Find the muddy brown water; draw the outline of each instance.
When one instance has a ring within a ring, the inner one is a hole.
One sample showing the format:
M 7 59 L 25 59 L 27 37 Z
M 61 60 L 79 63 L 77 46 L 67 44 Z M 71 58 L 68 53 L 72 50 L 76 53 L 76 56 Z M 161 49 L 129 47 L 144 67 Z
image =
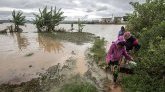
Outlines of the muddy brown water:
M 28 81 L 34 78 L 38 77 L 38 73 L 44 73 L 46 69 L 50 67 L 59 63 L 62 64 L 70 57 L 75 57 L 77 60 L 77 67 L 75 70 L 76 73 L 84 74 L 88 69 L 86 65 L 84 53 L 86 49 L 90 47 L 92 43 L 85 43 L 81 45 L 78 45 L 74 43 L 60 40 L 52 39 L 50 37 L 46 37 L 36 33 L 37 30 L 34 25 L 30 24 L 27 24 L 26 27 L 22 27 L 22 28 L 24 32 L 22 33 L 17 33 L 4 35 L 0 35 L 0 84 L 4 83 L 8 83 L 15 84 Z M 121 26 L 122 25 L 86 25 L 84 29 L 84 32 L 89 32 L 101 37 L 106 37 L 104 38 L 108 41 L 106 49 L 107 48 L 108 50 L 110 43 L 111 45 L 111 41 L 115 40 L 117 36 L 117 34 Z M 69 24 L 62 24 L 58 27 L 63 27 L 67 29 L 67 30 L 71 29 Z M 4 28 L 8 25 L 11 25 L 9 24 L 0 24 L 0 30 Z M 76 28 L 78 27 L 74 25 L 75 29 Z

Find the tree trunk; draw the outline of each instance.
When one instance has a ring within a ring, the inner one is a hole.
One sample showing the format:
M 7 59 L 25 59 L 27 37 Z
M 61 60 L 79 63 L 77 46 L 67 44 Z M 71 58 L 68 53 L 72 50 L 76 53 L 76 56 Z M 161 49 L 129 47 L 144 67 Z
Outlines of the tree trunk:
M 17 31 L 16 26 L 16 24 L 14 29 L 15 33 Z
M 37 26 L 37 31 L 40 32 L 42 32 L 40 28 L 38 27 Z
M 15 32 L 18 32 L 19 30 L 19 26 L 17 25 L 15 25 Z

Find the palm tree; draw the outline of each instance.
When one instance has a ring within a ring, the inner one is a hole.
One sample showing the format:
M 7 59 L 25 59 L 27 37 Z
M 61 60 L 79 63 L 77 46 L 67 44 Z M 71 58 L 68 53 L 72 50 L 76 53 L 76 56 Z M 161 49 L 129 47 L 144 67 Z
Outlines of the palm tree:
M 15 9 L 12 13 L 12 18 L 13 16 L 12 22 L 13 22 L 15 27 L 14 31 L 18 32 L 20 28 L 19 29 L 19 25 L 24 25 L 26 21 L 25 18 L 25 16 L 23 16 L 23 12 L 19 11 L 16 13 Z
M 35 18 L 34 23 L 36 26 L 38 30 L 39 31 L 43 31 L 41 30 L 45 29 L 45 31 L 53 31 L 55 28 L 55 26 L 58 26 L 60 21 L 64 20 L 64 18 L 66 17 L 62 16 L 64 12 L 61 11 L 61 9 L 56 9 L 56 6 L 53 10 L 52 6 L 49 12 L 46 6 L 43 10 L 39 9 L 39 14 L 34 14 Z

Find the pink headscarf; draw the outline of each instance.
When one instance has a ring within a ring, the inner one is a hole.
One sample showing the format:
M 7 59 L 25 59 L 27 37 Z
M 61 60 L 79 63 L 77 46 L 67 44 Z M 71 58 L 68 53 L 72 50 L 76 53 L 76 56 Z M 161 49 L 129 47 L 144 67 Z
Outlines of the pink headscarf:
M 124 35 L 125 38 L 130 38 L 131 37 L 131 33 L 129 32 L 125 32 Z
M 119 42 L 123 42 L 124 41 L 125 42 L 124 36 L 119 36 L 117 40 L 115 42 L 117 45 Z
M 131 60 L 131 58 L 127 53 L 125 47 L 124 47 L 119 50 L 117 48 L 117 44 L 121 42 L 123 42 L 125 45 L 125 40 L 123 36 L 119 36 L 117 40 L 111 44 L 113 45 L 110 46 L 110 48 L 106 56 L 106 62 L 108 65 L 111 59 L 112 62 L 118 60 L 116 61 L 120 60 L 123 56 L 127 57 L 125 58 Z M 114 53 L 115 51 L 115 55 Z

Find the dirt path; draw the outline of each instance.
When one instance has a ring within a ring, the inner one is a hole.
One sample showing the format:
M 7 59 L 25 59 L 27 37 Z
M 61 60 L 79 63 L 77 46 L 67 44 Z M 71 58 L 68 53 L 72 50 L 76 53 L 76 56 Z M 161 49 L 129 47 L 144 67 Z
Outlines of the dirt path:
M 108 92 L 122 92 L 122 90 L 121 86 L 117 85 L 119 86 L 111 85 L 110 84 L 111 91 Z
M 107 83 L 109 84 L 105 84 L 105 92 L 123 92 L 121 86 L 119 85 L 115 85 L 111 83 Z
M 121 79 L 123 75 L 121 73 L 120 75 L 116 85 L 115 84 L 113 81 L 113 77 L 111 78 L 107 76 L 107 78 L 108 80 L 105 81 L 104 86 L 105 91 L 103 92 L 123 92 L 121 85 L 118 83 Z M 109 74 L 107 73 L 111 71 L 107 70 L 106 70 L 107 74 L 112 76 L 112 74 Z M 110 78 L 111 79 L 109 79 L 109 78 Z

